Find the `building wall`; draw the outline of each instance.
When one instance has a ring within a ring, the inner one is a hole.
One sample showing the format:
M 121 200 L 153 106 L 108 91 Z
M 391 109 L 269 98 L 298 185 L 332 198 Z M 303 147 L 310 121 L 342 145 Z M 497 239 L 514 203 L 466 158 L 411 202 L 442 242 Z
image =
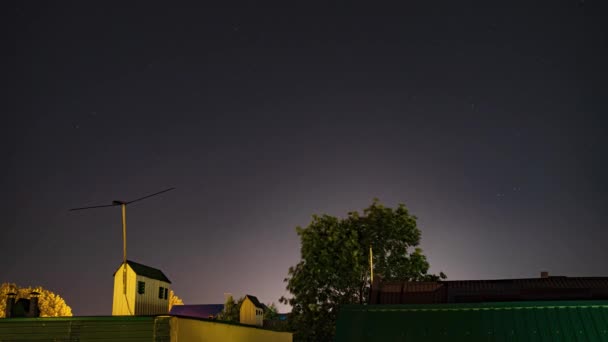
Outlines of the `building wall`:
M 121 317 L 88 317 L 32 318 L 0 319 L 0 341 L 79 341 L 83 342 L 106 341 L 121 341 L 128 342 L 132 341 L 169 342 L 206 342 L 210 341 L 251 342 L 292 342 L 292 333 L 278 332 L 234 324 L 211 321 L 165 316 L 152 317 L 148 316 L 133 317 L 123 316 Z
M 177 317 L 173 317 L 170 323 L 171 327 L 171 342 L 207 342 L 216 341 L 220 342 L 224 341 L 237 342 L 292 342 L 292 333 L 271 331 L 258 328 L 218 322 Z
M 256 314 L 256 310 L 262 310 L 254 305 L 252 301 L 246 298 L 241 306 L 240 313 L 240 324 L 256 325 L 261 327 L 263 324 L 263 314 Z
M 136 282 L 141 281 L 145 282 L 145 289 L 144 294 L 139 294 L 137 291 L 137 283 L 135 283 L 133 290 L 135 294 L 135 315 L 149 315 L 168 314 L 168 297 L 164 300 L 164 294 L 162 299 L 158 298 L 159 294 L 159 287 L 167 288 L 170 292 L 170 284 L 159 280 L 153 279 L 138 275 L 136 275 Z
M 122 266 L 114 275 L 114 287 L 112 311 L 112 316 L 123 315 L 133 315 L 135 312 L 136 275 L 132 268 L 127 265 L 127 290 L 126 297 L 123 291 L 123 270 Z
M 114 274 L 114 291 L 113 298 L 112 315 L 149 315 L 168 314 L 168 298 L 158 299 L 159 287 L 167 288 L 170 292 L 170 284 L 162 281 L 147 278 L 136 274 L 131 267 L 127 265 L 127 292 L 125 297 L 123 290 L 123 271 L 122 267 Z M 137 282 L 142 280 L 145 284 L 145 293 L 141 294 L 137 293 Z

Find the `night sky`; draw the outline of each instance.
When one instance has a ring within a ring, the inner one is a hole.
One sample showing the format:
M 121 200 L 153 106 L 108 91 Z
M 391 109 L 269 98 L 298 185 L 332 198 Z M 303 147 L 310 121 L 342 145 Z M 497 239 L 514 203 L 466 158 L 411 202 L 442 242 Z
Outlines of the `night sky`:
M 111 314 L 113 274 L 123 258 L 119 207 L 69 212 L 70 208 L 133 199 L 171 187 L 177 189 L 132 205 L 127 210 L 128 259 L 162 269 L 186 304 L 223 303 L 224 293 L 257 295 L 263 303 L 275 302 L 286 293 L 283 279 L 300 258 L 296 226 L 307 226 L 313 213 L 345 216 L 348 211 L 365 209 L 375 196 L 390 207 L 402 202 L 419 218 L 423 248 L 435 272 L 444 271 L 450 279 L 537 277 L 543 269 L 553 275 L 608 276 L 608 166 L 606 150 L 608 146 L 608 21 L 599 1 L 404 1 L 400 7 L 337 5 L 286 7 L 226 1 L 226 7 L 146 2 L 123 4 L 103 2 L 2 2 L 4 92 L 2 104 L 2 131 L 0 281 L 42 286 L 62 295 L 76 315 Z

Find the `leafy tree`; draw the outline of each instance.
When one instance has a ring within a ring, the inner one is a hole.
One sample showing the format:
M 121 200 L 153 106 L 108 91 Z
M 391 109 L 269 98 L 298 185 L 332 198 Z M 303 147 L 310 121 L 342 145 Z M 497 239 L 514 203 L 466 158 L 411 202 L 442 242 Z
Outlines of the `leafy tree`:
M 401 204 L 395 209 L 383 206 L 377 199 L 361 213 L 351 211 L 346 218 L 339 218 L 327 215 L 320 216 L 314 215 L 311 223 L 305 228 L 297 227 L 296 230 L 301 240 L 301 261 L 294 267 L 288 268 L 287 289 L 293 296 L 292 298 L 281 298 L 281 302 L 291 305 L 290 325 L 295 331 L 294 339 L 306 341 L 329 341 L 333 339 L 338 311 L 342 304 L 363 304 L 367 302 L 370 287 L 369 248 L 373 247 L 374 275 L 381 275 L 385 279 L 427 280 L 446 278 L 442 272 L 439 276 L 428 274 L 429 264 L 421 249 L 416 247 L 420 244 L 421 233 L 416 224 L 416 217 L 410 214 L 405 205 Z
M 240 320 L 240 308 L 244 300 L 244 297 L 239 298 L 239 300 L 235 302 L 234 298 L 232 296 L 228 296 L 224 305 L 223 311 L 218 315 L 218 319 L 226 321 L 237 322 L 237 324 Z
M 266 309 L 264 311 L 264 315 L 263 319 L 266 320 L 273 320 L 278 318 L 278 314 L 276 306 L 274 303 L 270 303 L 272 304 L 266 305 Z
M 174 291 L 172 290 L 170 290 L 169 294 L 168 307 L 169 312 L 173 306 L 176 305 L 184 305 L 184 303 L 182 299 L 175 295 Z
M 51 317 L 72 316 L 71 308 L 66 304 L 65 300 L 58 295 L 50 291 L 39 286 L 37 287 L 31 287 L 21 288 L 12 283 L 3 283 L 0 287 L 0 318 L 5 317 L 6 299 L 6 295 L 11 292 L 17 294 L 16 300 L 21 298 L 30 299 L 30 293 L 34 291 L 39 293 L 38 305 L 40 310 L 40 317 Z

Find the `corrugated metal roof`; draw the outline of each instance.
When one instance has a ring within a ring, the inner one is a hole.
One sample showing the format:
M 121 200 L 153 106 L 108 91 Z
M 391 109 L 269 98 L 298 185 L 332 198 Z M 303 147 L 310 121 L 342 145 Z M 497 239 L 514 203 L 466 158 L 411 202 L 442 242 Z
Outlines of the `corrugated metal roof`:
M 171 310 L 169 314 L 172 315 L 199 318 L 215 318 L 224 308 L 224 304 L 202 304 L 200 305 L 174 305 Z
M 594 299 L 603 300 L 608 299 L 608 278 L 604 277 L 584 278 L 556 277 L 546 278 L 487 280 L 466 280 L 427 282 L 390 281 L 374 281 L 370 295 L 370 304 L 450 303 L 473 302 L 510 301 L 535 300 L 590 300 Z
M 519 302 L 407 305 L 347 305 L 340 309 L 337 325 L 336 341 L 462 341 L 608 341 L 608 301 L 553 301 L 549 302 Z
M 112 316 L 110 317 L 72 317 L 50 318 L 28 318 L 0 319 L 0 341 L 94 341 L 123 341 L 128 342 L 141 341 L 170 342 L 170 333 L 169 316 L 150 317 L 124 316 Z

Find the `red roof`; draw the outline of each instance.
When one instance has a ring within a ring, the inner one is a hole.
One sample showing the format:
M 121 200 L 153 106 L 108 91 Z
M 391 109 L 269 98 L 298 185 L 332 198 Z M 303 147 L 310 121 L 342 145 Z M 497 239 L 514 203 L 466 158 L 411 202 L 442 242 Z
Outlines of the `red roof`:
M 608 277 L 580 277 L 575 278 L 567 277 L 549 277 L 545 278 L 512 279 L 494 280 L 465 280 L 426 282 L 394 281 L 385 281 L 379 280 L 374 282 L 370 296 L 370 304 L 420 304 L 513 301 L 556 300 L 587 300 L 608 299 Z

